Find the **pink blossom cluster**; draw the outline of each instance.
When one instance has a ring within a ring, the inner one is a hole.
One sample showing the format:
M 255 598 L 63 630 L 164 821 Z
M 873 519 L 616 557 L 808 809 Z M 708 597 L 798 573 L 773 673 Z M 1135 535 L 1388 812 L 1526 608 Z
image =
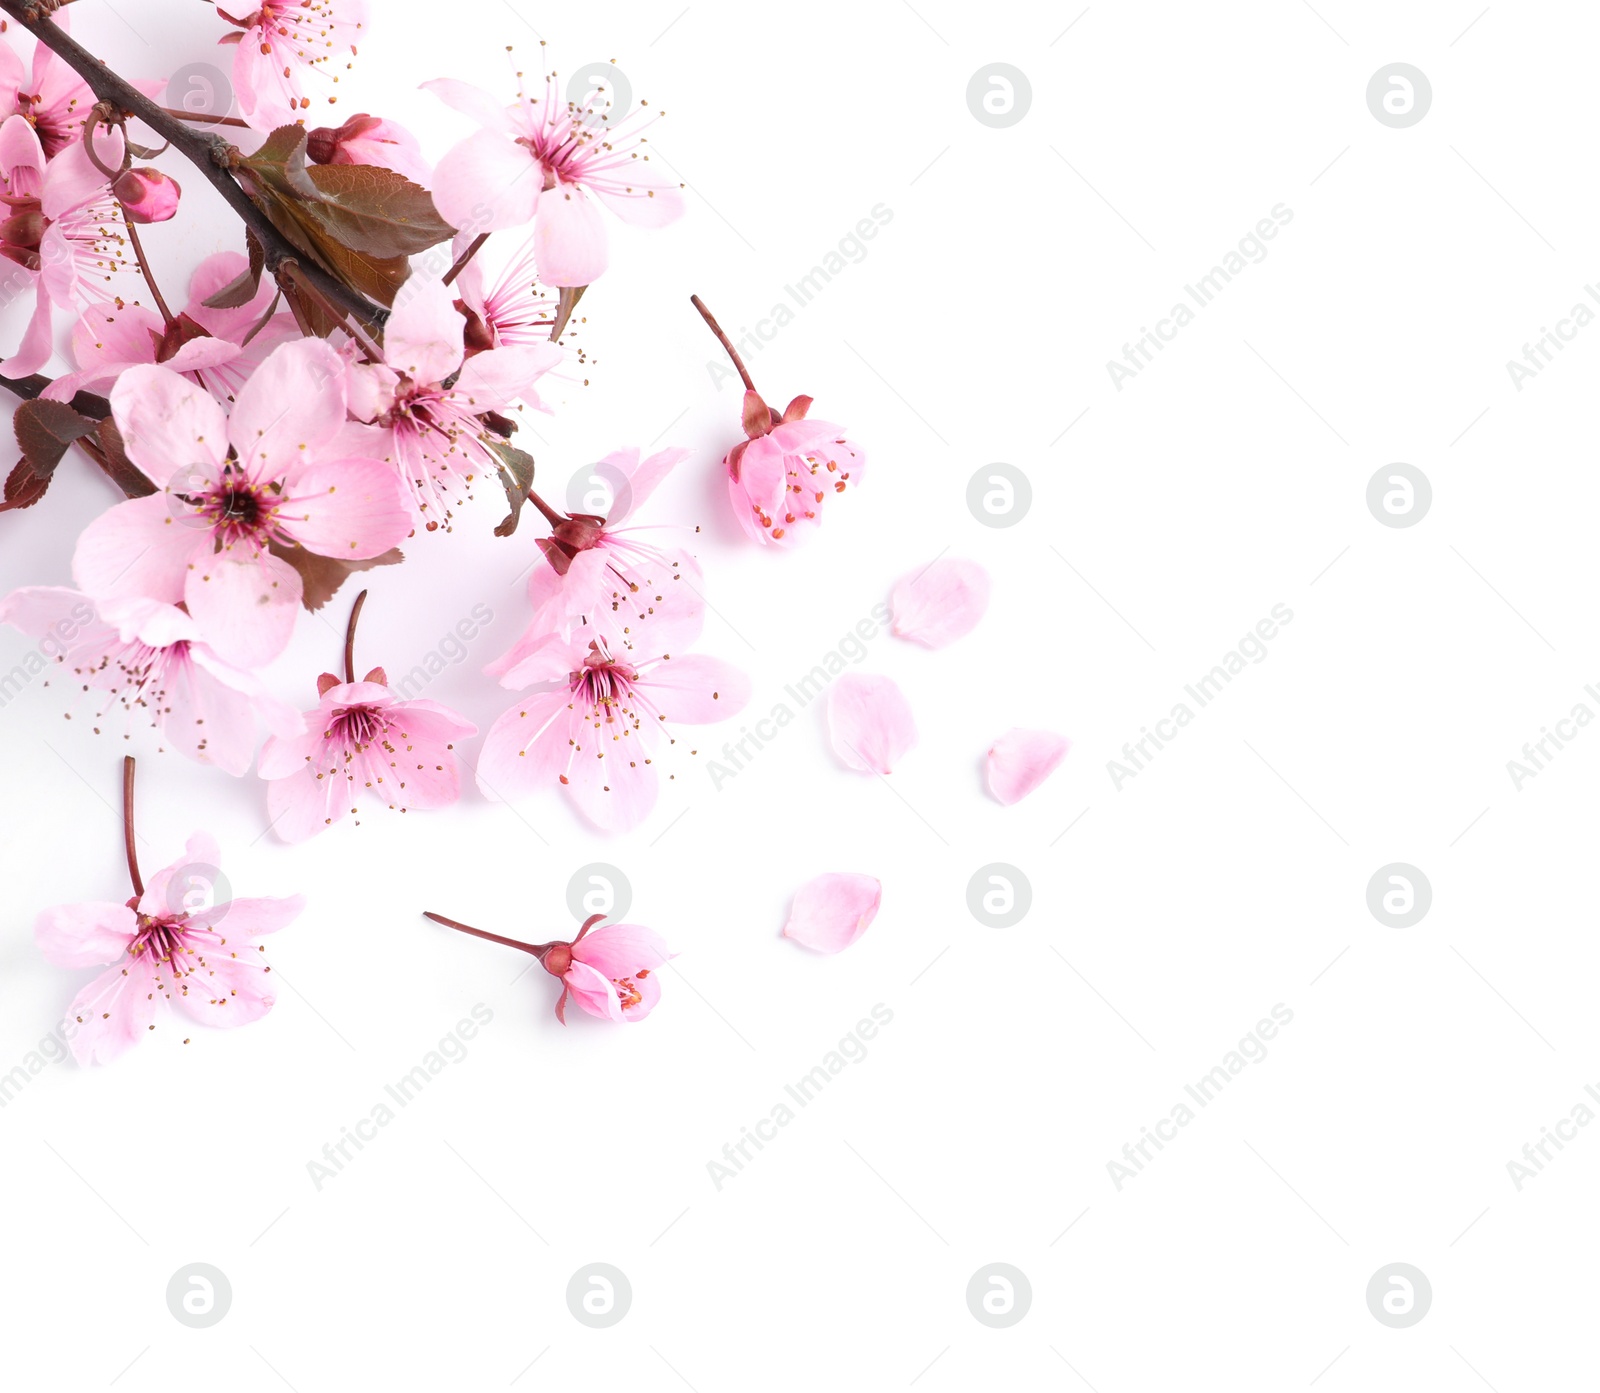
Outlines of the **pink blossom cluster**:
M 68 37 L 65 8 L 0 0 L 12 23 L 0 37 L 0 294 L 32 294 L 33 312 L 0 373 L 23 402 L 15 419 L 23 459 L 5 480 L 0 514 L 36 506 L 67 449 L 75 445 L 123 494 L 83 528 L 71 550 L 71 585 L 29 585 L 0 598 L 0 621 L 41 639 L 90 704 L 96 730 L 112 719 L 148 721 L 166 747 L 240 778 L 256 766 L 269 825 L 284 842 L 305 841 L 369 805 L 409 813 L 456 803 L 475 722 L 439 702 L 406 696 L 354 656 L 365 589 L 350 608 L 341 667 L 295 680 L 318 698 L 309 711 L 283 700 L 267 672 L 288 650 L 301 612 L 322 609 L 351 575 L 429 558 L 438 536 L 479 516 L 474 490 L 496 482 L 511 505 L 495 534 L 514 537 L 527 504 L 539 517 L 523 634 L 485 671 L 515 698 L 488 726 L 471 770 L 487 799 L 558 798 L 596 829 L 621 835 L 643 823 L 693 747 L 685 732 L 738 715 L 751 697 L 748 677 L 698 646 L 708 610 L 691 534 L 637 519 L 688 451 L 619 449 L 600 462 L 617 495 L 604 512 L 561 512 L 539 495 L 518 431 L 573 355 L 564 339 L 579 299 L 610 265 L 610 219 L 653 230 L 683 215 L 683 195 L 650 152 L 651 110 L 616 114 L 603 87 L 569 101 L 553 73 L 493 90 L 445 77 L 425 84 L 456 136 L 431 145 L 390 119 L 364 112 L 316 125 L 365 46 L 376 7 L 367 0 L 280 0 L 240 14 L 214 5 L 239 115 L 172 110 L 152 100 L 164 83 L 121 78 Z M 124 808 L 132 899 L 46 910 L 37 940 L 52 962 L 111 965 L 70 1007 L 80 1059 L 105 1061 L 154 1028 L 162 1001 L 216 1024 L 257 1020 L 273 1004 L 254 941 L 299 913 L 298 899 L 194 906 L 174 887 L 185 864 L 215 864 L 221 853 L 204 833 L 191 838 L 186 861 L 142 883 L 133 851 L 131 760 Z M 744 380 L 739 431 L 719 465 L 735 523 L 752 543 L 784 549 L 816 538 L 826 509 L 862 483 L 865 454 L 841 426 L 812 416 L 809 396 L 770 406 L 703 302 L 692 299 Z M 585 922 L 571 939 L 529 945 L 431 915 L 442 924 L 532 953 L 563 984 L 558 1002 L 615 1022 L 641 1020 L 656 1003 L 669 948 L 647 927 Z M 908 701 L 889 677 L 850 673 L 828 693 L 829 739 L 847 768 L 886 776 L 918 738 Z M 934 648 L 970 633 L 988 605 L 988 576 L 974 564 L 940 559 L 894 590 L 895 632 Z M 182 296 L 164 293 L 145 249 L 184 208 L 175 169 L 211 184 L 244 224 L 242 248 L 212 252 L 190 268 Z M 856 873 L 819 876 L 798 893 L 785 934 L 829 953 L 855 942 L 877 915 L 882 886 Z M 1010 731 L 988 753 L 989 787 L 1002 804 L 1024 797 L 1061 762 L 1067 742 L 1044 731 Z M 53 380 L 38 376 L 59 350 L 72 366 Z

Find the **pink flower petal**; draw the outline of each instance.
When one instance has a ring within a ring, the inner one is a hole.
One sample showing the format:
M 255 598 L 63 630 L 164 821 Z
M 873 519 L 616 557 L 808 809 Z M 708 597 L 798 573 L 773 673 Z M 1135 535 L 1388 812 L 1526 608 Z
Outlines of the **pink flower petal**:
M 710 724 L 734 717 L 748 704 L 752 690 L 751 681 L 745 673 L 722 660 L 710 656 L 692 653 L 682 657 L 663 661 L 641 677 L 641 686 L 648 696 L 656 714 L 664 716 L 667 723 Z
M 1035 790 L 1060 765 L 1071 746 L 1067 738 L 1048 731 L 1014 728 L 998 739 L 987 754 L 986 775 L 990 791 L 1000 803 L 1011 806 Z
M 454 307 L 454 294 L 441 281 L 416 279 L 406 284 L 385 327 L 384 352 L 388 366 L 425 386 L 439 383 L 463 365 L 464 321 Z
M 986 569 L 974 562 L 958 558 L 939 559 L 915 573 L 901 579 L 892 590 L 893 633 L 933 649 L 941 648 L 972 631 L 983 617 L 990 603 L 990 579 Z
M 290 565 L 265 552 L 237 557 L 233 551 L 198 557 L 186 580 L 184 599 L 211 647 L 225 660 L 246 668 L 258 667 L 277 657 L 289 644 L 303 591 L 300 575 Z
M 882 885 L 875 877 L 849 873 L 825 873 L 797 890 L 783 934 L 804 946 L 823 953 L 836 953 L 853 944 L 873 922 L 881 903 Z
M 434 177 L 433 196 L 439 215 L 458 230 L 479 234 L 527 225 L 541 204 L 542 168 L 529 151 L 496 131 L 478 131 L 448 151 L 439 162 Z
M 383 554 L 403 541 L 412 529 L 412 511 L 392 468 L 372 459 L 346 459 L 313 466 L 297 473 L 279 508 L 285 531 L 309 551 L 342 560 L 366 559 Z
M 607 231 L 595 204 L 578 185 L 561 183 L 540 195 L 534 229 L 534 242 L 538 279 L 549 287 L 576 287 L 589 285 L 605 271 L 608 259 Z
M 208 534 L 188 521 L 189 510 L 167 494 L 158 493 L 117 504 L 90 522 L 79 537 L 73 557 L 73 574 L 80 588 L 97 600 L 140 597 L 174 603 L 182 599 L 192 557 L 209 541 Z
M 610 980 L 593 967 L 575 959 L 562 980 L 579 1006 L 589 1014 L 620 1023 L 624 1018 L 617 992 Z
M 57 906 L 43 911 L 35 923 L 35 942 L 48 963 L 62 967 L 83 967 L 110 964 L 121 957 L 135 936 L 138 926 L 134 911 L 125 904 L 96 902 Z
M 275 348 L 240 391 L 228 423 L 228 435 L 248 476 L 256 480 L 280 479 L 297 466 L 303 450 L 313 459 L 341 432 L 345 419 L 344 359 L 321 339 L 304 339 Z
M 595 968 L 608 978 L 632 977 L 640 970 L 653 971 L 673 956 L 664 939 L 654 931 L 644 926 L 623 923 L 600 925 L 572 946 L 572 957 Z
M 143 954 L 121 966 L 113 966 L 82 989 L 68 1008 L 66 1025 L 74 1058 L 82 1065 L 109 1063 L 146 1035 L 153 1026 L 157 1002 L 162 993 L 155 988 L 156 965 L 151 954 Z
M 889 677 L 852 672 L 841 675 L 827 691 L 826 713 L 830 739 L 837 755 L 847 766 L 861 772 L 890 773 L 903 755 L 917 743 L 918 734 L 910 708 L 899 686 Z

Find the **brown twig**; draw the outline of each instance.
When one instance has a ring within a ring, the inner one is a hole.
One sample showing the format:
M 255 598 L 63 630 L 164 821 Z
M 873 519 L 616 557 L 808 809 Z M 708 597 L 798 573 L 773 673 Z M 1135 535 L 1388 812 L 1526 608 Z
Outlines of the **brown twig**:
M 283 262 L 302 262 L 301 273 L 323 296 L 354 316 L 381 325 L 389 314 L 323 270 L 284 237 L 247 195 L 228 169 L 238 152 L 222 137 L 199 130 L 174 117 L 97 59 L 49 19 L 41 0 L 0 0 L 0 12 L 10 16 L 82 77 L 98 99 L 147 124 L 196 166 L 254 235 L 264 251 L 266 269 L 275 274 Z
M 485 233 L 477 237 L 450 269 L 443 278 L 443 283 L 446 287 L 453 283 L 487 241 L 491 234 Z

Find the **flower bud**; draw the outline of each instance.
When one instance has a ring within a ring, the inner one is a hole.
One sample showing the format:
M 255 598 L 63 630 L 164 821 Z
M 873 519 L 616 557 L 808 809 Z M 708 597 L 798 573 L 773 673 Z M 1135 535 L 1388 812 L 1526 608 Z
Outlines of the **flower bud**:
M 112 191 L 121 205 L 128 221 L 138 224 L 158 223 L 171 219 L 177 212 L 182 189 L 177 182 L 157 169 L 148 166 L 126 170 L 112 185 Z

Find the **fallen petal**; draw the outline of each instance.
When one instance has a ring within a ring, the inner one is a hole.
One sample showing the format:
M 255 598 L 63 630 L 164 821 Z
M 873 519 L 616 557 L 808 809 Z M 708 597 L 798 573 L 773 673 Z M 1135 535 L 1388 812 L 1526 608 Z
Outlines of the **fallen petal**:
M 829 688 L 826 711 L 829 733 L 835 752 L 847 766 L 861 772 L 890 773 L 903 755 L 917 742 L 918 732 L 904 693 L 891 678 L 872 674 L 846 673 Z
M 1012 805 L 1027 796 L 1055 771 L 1069 750 L 1071 742 L 1065 737 L 1052 732 L 1014 728 L 998 739 L 989 751 L 986 764 L 987 783 L 992 794 L 1003 805 Z
M 853 944 L 873 922 L 881 903 L 882 885 L 875 877 L 849 873 L 826 873 L 810 881 L 796 893 L 783 934 L 804 946 L 823 953 L 836 953 Z
M 990 602 L 990 576 L 982 566 L 966 559 L 952 558 L 936 560 L 918 572 L 899 580 L 891 594 L 894 634 L 933 649 L 942 648 L 972 631 L 984 616 Z

